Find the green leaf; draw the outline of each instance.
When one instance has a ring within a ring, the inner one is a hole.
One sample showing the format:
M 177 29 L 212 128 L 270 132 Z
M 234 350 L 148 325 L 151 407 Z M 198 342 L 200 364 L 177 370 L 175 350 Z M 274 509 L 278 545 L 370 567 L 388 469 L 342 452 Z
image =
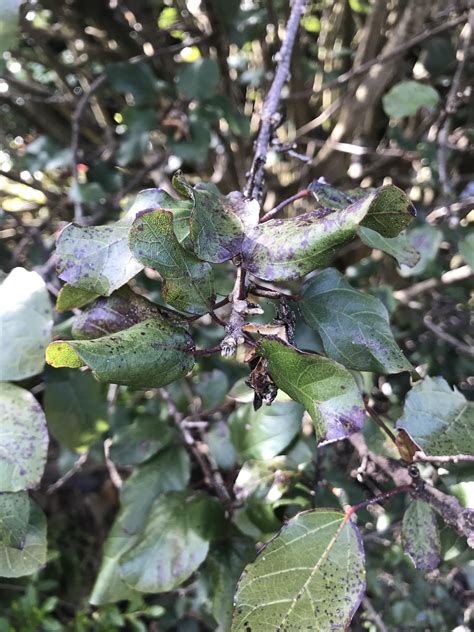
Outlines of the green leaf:
M 392 87 L 383 97 L 383 107 L 386 114 L 393 118 L 399 118 L 416 114 L 420 108 L 425 107 L 431 109 L 435 109 L 439 101 L 439 95 L 435 89 L 429 85 L 423 84 L 419 82 L 410 80 L 401 82 Z
M 209 59 L 200 59 L 194 62 L 178 64 L 176 72 L 176 81 L 179 92 L 185 97 L 189 99 L 205 99 L 210 96 L 215 92 L 219 82 L 219 69 L 216 61 Z
M 440 542 L 436 519 L 436 514 L 429 504 L 420 500 L 412 500 L 404 514 L 402 526 L 402 539 L 404 550 L 409 555 L 417 569 L 421 570 L 430 571 L 436 569 L 440 562 Z
M 327 358 L 314 354 L 301 352 L 277 339 L 266 338 L 261 341 L 260 345 L 264 356 L 268 361 L 269 372 L 275 384 L 296 401 L 304 406 L 312 418 L 315 427 L 318 444 L 321 445 L 344 438 L 360 430 L 364 424 L 365 410 L 361 395 L 352 374 L 341 365 Z
M 339 211 L 324 209 L 315 210 L 290 219 L 273 219 L 257 226 L 252 232 L 248 233 L 242 248 L 244 266 L 249 272 L 266 281 L 283 280 L 300 277 L 317 268 L 327 264 L 335 253 L 337 248 L 353 238 L 356 234 L 358 226 L 362 225 L 377 231 L 381 236 L 394 237 L 413 220 L 411 204 L 405 194 L 398 188 L 391 185 L 376 190 Z
M 0 429 L 0 492 L 13 492 L 36 488 L 40 482 L 46 462 L 48 443 L 48 437 L 45 416 L 34 396 L 26 390 L 10 383 L 0 383 L 0 417 L 2 421 Z
M 162 292 L 164 299 L 172 306 L 182 311 L 194 314 L 200 314 L 208 312 L 214 299 L 213 273 L 210 265 L 199 260 L 180 245 L 173 229 L 173 215 L 170 211 L 158 210 L 138 215 L 131 228 L 129 238 L 129 245 L 134 255 L 141 263 L 158 271 L 164 280 L 164 284 Z
M 201 408 L 203 412 L 213 411 L 222 404 L 229 390 L 229 384 L 227 376 L 224 372 L 215 369 L 201 374 L 197 377 L 197 382 L 195 388 L 196 392 L 201 399 Z
M 427 224 L 407 232 L 407 238 L 412 247 L 416 249 L 420 256 L 418 261 L 415 266 L 408 267 L 402 263 L 400 267 L 400 274 L 404 277 L 410 277 L 419 275 L 425 272 L 431 262 L 435 260 L 442 240 L 442 232 L 438 229 Z
M 232 442 L 242 459 L 271 459 L 283 451 L 295 437 L 301 429 L 301 423 L 304 410 L 300 404 L 290 401 L 276 401 L 270 406 L 265 406 L 254 412 L 252 404 L 248 404 L 238 407 L 229 419 Z
M 223 519 L 223 510 L 216 500 L 204 495 L 190 495 L 187 491 L 169 493 L 156 498 L 147 517 L 140 539 L 120 559 L 120 574 L 125 583 L 134 589 L 143 592 L 165 592 L 174 589 L 188 579 L 207 557 L 210 542 Z
M 191 237 L 196 255 L 201 259 L 214 263 L 220 263 L 228 260 L 240 254 L 245 234 L 255 228 L 258 224 L 260 208 L 256 200 L 250 201 L 246 200 L 240 192 L 232 192 L 226 196 L 218 195 L 208 190 L 191 187 L 178 172 L 173 179 L 173 184 L 178 192 L 193 201 L 193 209 L 191 215 Z
M 383 237 L 375 231 L 365 227 L 359 227 L 358 232 L 359 236 L 363 243 L 372 248 L 380 250 L 394 258 L 399 264 L 412 269 L 420 259 L 420 255 L 416 248 L 411 245 L 405 232 L 400 233 L 397 237 L 389 238 Z
M 134 465 L 145 461 L 169 444 L 173 438 L 174 433 L 171 427 L 154 415 L 141 416 L 132 423 L 119 429 L 112 439 L 112 443 L 110 447 L 110 456 L 113 462 L 117 465 Z
M 29 520 L 30 510 L 30 502 L 28 494 L 25 490 L 13 493 L 0 493 L 0 547 L 4 546 L 20 550 L 24 548 Z
M 75 317 L 72 326 L 72 333 L 75 339 L 92 339 L 123 330 L 156 316 L 166 318 L 166 314 L 162 312 L 158 306 L 132 291 L 129 287 L 124 286 L 108 297 L 101 297 Z
M 459 242 L 459 250 L 463 257 L 466 264 L 470 266 L 474 271 L 474 233 L 470 233 Z
M 121 509 L 108 536 L 104 549 L 102 562 L 89 602 L 94 605 L 100 605 L 130 598 L 137 593 L 126 585 L 120 577 L 118 563 L 121 555 L 131 548 L 139 539 L 141 531 L 154 500 L 162 493 L 184 489 L 190 477 L 190 462 L 187 452 L 182 448 L 171 447 L 162 451 L 155 457 L 142 466 L 137 467 L 121 488 Z
M 85 449 L 91 445 L 104 431 L 107 427 L 106 397 L 103 387 L 90 373 L 67 371 L 58 371 L 59 375 L 53 375 L 54 381 L 47 381 L 44 397 L 44 410 L 49 430 L 60 445 L 73 450 L 79 448 Z
M 261 550 L 255 562 L 247 566 L 239 582 L 236 595 L 232 632 L 246 632 L 253 630 L 260 632 L 272 632 L 279 630 L 303 629 L 325 631 L 347 628 L 363 597 L 365 590 L 365 561 L 361 538 L 356 525 L 341 512 L 329 509 L 320 509 L 299 514 L 285 525 L 277 536 Z
M 451 389 L 448 383 L 441 377 L 430 378 L 426 377 L 410 390 L 406 398 L 402 417 L 397 422 L 396 428 L 405 430 L 418 447 L 428 456 L 447 456 L 461 454 L 467 454 L 474 455 L 474 405 L 466 400 L 464 396 L 455 388 Z
M 133 326 L 128 329 L 93 340 L 56 341 L 49 345 L 46 352 L 46 361 L 54 367 L 77 368 L 85 364 L 90 367 L 99 380 L 112 383 L 129 385 L 135 388 L 153 388 L 166 385 L 187 374 L 194 365 L 194 346 L 191 338 L 185 330 L 171 324 L 163 318 L 156 317 Z
M 252 539 L 235 534 L 232 538 L 218 543 L 210 553 L 205 563 L 200 570 L 200 574 L 208 588 L 208 593 L 211 606 L 211 611 L 219 626 L 218 630 L 229 630 L 231 625 L 233 598 L 238 580 L 246 564 L 250 562 L 255 556 L 255 546 Z
M 60 289 L 56 303 L 56 310 L 61 313 L 76 308 L 80 308 L 95 300 L 99 296 L 97 293 L 71 286 L 68 282 Z
M 220 469 L 227 470 L 233 469 L 237 461 L 237 455 L 231 440 L 229 428 L 227 424 L 223 421 L 213 422 L 205 436 L 206 443 L 217 465 Z
M 355 370 L 380 372 L 390 374 L 414 369 L 404 356 L 395 341 L 390 328 L 388 311 L 379 299 L 354 289 L 336 269 L 328 268 L 315 276 L 304 285 L 299 305 L 305 321 L 320 335 L 326 354 L 347 368 Z
M 17 267 L 12 270 L 0 284 L 0 329 L 2 341 L 2 350 L 0 354 L 0 381 L 21 380 L 41 372 L 44 365 L 44 351 L 51 338 L 51 333 L 53 321 L 52 308 L 45 283 L 37 273 L 28 271 L 23 268 Z
M 0 55 L 5 51 L 12 49 L 15 45 L 17 40 L 17 33 L 19 21 L 19 8 L 21 0 L 3 0 L 1 4 L 1 9 L 2 13 L 0 21 Z
M 73 224 L 67 225 L 60 234 L 56 245 L 57 267 L 59 278 L 78 288 L 101 295 L 109 296 L 112 292 L 126 283 L 142 270 L 143 266 L 133 258 L 128 245 L 128 235 L 131 224 L 140 211 L 159 207 L 163 200 L 163 192 L 159 189 L 148 189 L 139 193 L 126 215 L 114 224 L 94 227 L 80 227 Z
M 46 520 L 44 515 L 40 508 L 30 498 L 29 503 L 29 510 L 26 522 L 22 527 L 25 533 L 24 538 L 23 545 L 19 548 L 0 542 L 0 577 L 14 578 L 32 574 L 39 570 L 46 562 L 47 545 L 46 534 Z M 26 513 L 22 513 L 22 520 L 26 517 Z

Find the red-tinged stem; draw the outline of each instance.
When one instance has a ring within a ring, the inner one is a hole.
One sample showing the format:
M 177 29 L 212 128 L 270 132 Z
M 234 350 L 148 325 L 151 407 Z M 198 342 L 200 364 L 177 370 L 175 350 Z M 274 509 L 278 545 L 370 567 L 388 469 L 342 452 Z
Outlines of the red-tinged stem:
M 300 199 L 310 196 L 313 193 L 308 189 L 304 189 L 287 199 L 283 201 L 265 214 L 261 218 L 259 223 L 264 223 L 271 219 L 287 206 Z
M 345 509 L 346 517 L 346 521 L 350 519 L 352 515 L 361 509 L 363 509 L 373 504 L 377 504 L 381 503 L 390 498 L 400 493 L 407 492 L 413 492 L 414 490 L 411 485 L 404 485 L 397 487 L 358 504 L 350 506 Z

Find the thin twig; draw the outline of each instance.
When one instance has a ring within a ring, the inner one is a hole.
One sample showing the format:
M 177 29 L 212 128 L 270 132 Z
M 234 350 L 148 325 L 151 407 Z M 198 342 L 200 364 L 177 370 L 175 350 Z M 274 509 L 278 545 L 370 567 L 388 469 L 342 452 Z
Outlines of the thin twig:
M 110 456 L 110 450 L 112 443 L 112 438 L 108 438 L 103 442 L 104 455 L 106 464 L 110 479 L 115 488 L 118 490 L 122 487 L 123 483 L 122 479 L 113 461 Z
M 470 266 L 467 265 L 448 271 L 441 275 L 441 279 L 431 278 L 413 285 L 405 289 L 394 291 L 394 297 L 402 303 L 408 303 L 411 299 L 420 295 L 421 293 L 430 291 L 437 287 L 465 280 L 469 278 L 474 274 Z
M 49 495 L 55 492 L 60 488 L 70 479 L 78 472 L 80 471 L 86 462 L 89 457 L 90 451 L 88 450 L 83 452 L 68 471 L 56 481 L 52 484 L 47 487 L 46 493 Z
M 263 106 L 259 133 L 257 138 L 254 156 L 244 193 L 247 198 L 261 200 L 263 196 L 263 186 L 264 170 L 267 158 L 268 149 L 275 127 L 278 123 L 277 114 L 281 98 L 281 92 L 290 72 L 291 57 L 301 15 L 305 4 L 305 0 L 294 0 L 290 15 L 287 24 L 285 38 L 279 52 L 277 68 L 272 84 L 264 101 Z
M 221 352 L 221 344 L 219 344 L 209 348 L 199 349 L 195 349 L 194 351 L 194 355 L 195 357 L 199 357 L 211 355 L 217 353 Z
M 158 388 L 157 391 L 167 405 L 168 412 L 182 436 L 185 444 L 196 460 L 204 476 L 206 483 L 213 488 L 216 494 L 221 501 L 228 512 L 231 513 L 233 505 L 232 499 L 225 485 L 218 468 L 212 465 L 208 454 L 204 454 L 187 426 L 187 420 L 178 410 L 168 392 L 163 388 Z
M 382 493 L 371 498 L 354 505 L 349 506 L 346 510 L 346 516 L 350 517 L 359 510 L 364 509 L 371 505 L 376 504 L 380 504 L 386 500 L 400 493 L 408 492 L 412 492 L 415 490 L 411 484 L 406 484 L 395 488 Z
M 444 331 L 440 326 L 433 323 L 431 317 L 428 315 L 426 315 L 423 320 L 425 326 L 439 338 L 446 342 L 454 348 L 459 352 L 469 357 L 474 357 L 474 347 L 465 344 L 450 334 Z
M 265 223 L 271 219 L 287 206 L 300 199 L 310 196 L 313 193 L 308 189 L 304 189 L 287 199 L 283 201 L 271 210 L 261 217 L 260 223 Z
M 432 456 L 426 455 L 421 452 L 416 452 L 413 458 L 414 462 L 431 462 L 448 463 L 452 463 L 456 464 L 462 462 L 474 462 L 474 455 L 459 454 L 455 455 L 445 456 Z
M 310 96 L 319 94 L 331 88 L 345 84 L 355 77 L 365 74 L 375 65 L 382 64 L 404 54 L 411 48 L 441 33 L 451 29 L 466 21 L 466 15 L 464 14 L 452 20 L 443 23 L 432 29 L 419 34 L 413 37 L 384 55 L 379 56 L 349 71 L 340 75 L 336 78 L 328 81 L 320 86 L 315 90 L 311 89 L 292 94 L 291 99 L 295 99 L 306 98 Z M 439 17 L 438 15 L 435 20 Z
M 364 597 L 362 603 L 365 610 L 367 618 L 375 624 L 378 628 L 380 632 L 388 632 L 388 629 L 383 622 L 380 616 L 372 605 L 370 601 L 367 597 Z
M 398 447 L 397 441 L 395 435 L 378 414 L 367 402 L 364 402 L 366 411 L 376 424 L 384 431 L 394 444 Z

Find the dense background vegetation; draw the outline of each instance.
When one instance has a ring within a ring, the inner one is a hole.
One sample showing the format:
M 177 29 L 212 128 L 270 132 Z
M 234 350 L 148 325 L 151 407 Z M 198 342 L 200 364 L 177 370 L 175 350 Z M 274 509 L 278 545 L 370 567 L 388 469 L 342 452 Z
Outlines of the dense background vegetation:
M 43 348 L 38 366 L 24 379 L 1 373 L 32 394 L 45 411 L 50 439 L 42 485 L 30 493 L 47 517 L 48 539 L 47 565 L 26 577 L 0 580 L 0 630 L 206 630 L 227 629 L 235 584 L 244 564 L 255 558 L 255 545 L 272 538 L 284 521 L 306 508 L 353 505 L 399 484 L 390 459 L 400 456 L 385 434 L 367 417 L 362 434 L 317 448 L 310 420 L 298 404 L 279 401 L 254 413 L 245 357 L 229 360 L 216 354 L 200 358 L 192 374 L 162 389 L 139 390 L 96 382 L 90 373 L 43 367 Z M 17 267 L 38 271 L 54 303 L 61 285 L 55 270 L 54 247 L 58 232 L 71 220 L 87 227 L 119 221 L 142 188 L 161 187 L 172 194 L 171 177 L 180 168 L 190 183 L 211 183 L 223 193 L 245 190 L 266 93 L 272 81 L 290 7 L 282 0 L 48 1 L 21 3 L 16 33 L 14 0 L 3 0 L 2 6 L 0 77 L 0 268 L 6 273 Z M 472 287 L 474 182 L 472 177 L 474 26 L 467 2 L 323 0 L 307 2 L 291 62 L 291 77 L 284 87 L 266 167 L 264 212 L 295 195 L 321 177 L 343 189 L 394 184 L 406 191 L 418 211 L 402 245 L 356 240 L 342 246 L 332 264 L 355 287 L 381 299 L 390 314 L 393 333 L 405 355 L 421 376 L 440 376 L 472 400 L 472 336 L 469 332 L 469 292 Z M 439 518 L 440 566 L 431 572 L 415 569 L 401 542 L 401 525 L 410 498 L 401 494 L 358 514 L 367 560 L 367 593 L 350 626 L 354 630 L 469 630 L 473 620 L 474 567 L 465 538 Z M 161 492 L 186 488 L 219 498 L 233 517 L 224 541 L 217 539 L 206 562 L 180 587 L 167 593 L 126 596 L 104 576 L 103 549 L 111 527 L 136 515 Z M 391 374 L 360 372 L 358 379 L 375 419 L 382 417 L 390 429 L 401 416 L 411 377 L 406 373 Z M 422 478 L 466 507 L 474 505 L 473 462 L 419 462 Z M 34 322 L 27 311 L 12 329 L 2 329 L 3 366 L 16 363 Z M 191 329 L 197 348 L 211 348 L 223 338 L 217 321 L 207 314 Z M 133 290 L 163 305 L 159 275 L 148 267 L 131 281 Z M 297 347 L 320 352 L 323 342 L 294 309 Z M 79 314 L 54 312 L 53 338 L 69 338 Z M 228 262 L 214 266 L 221 299 L 233 290 L 232 265 Z M 255 295 L 264 313 L 252 321 L 289 323 L 280 312 L 275 315 L 273 297 Z M 280 215 L 290 217 L 315 207 L 311 194 L 284 208 Z M 390 247 L 403 263 L 415 248 L 421 256 L 412 268 L 389 257 Z M 11 285 L 34 292 L 21 273 Z M 289 281 L 282 285 L 288 295 L 298 292 L 299 284 Z

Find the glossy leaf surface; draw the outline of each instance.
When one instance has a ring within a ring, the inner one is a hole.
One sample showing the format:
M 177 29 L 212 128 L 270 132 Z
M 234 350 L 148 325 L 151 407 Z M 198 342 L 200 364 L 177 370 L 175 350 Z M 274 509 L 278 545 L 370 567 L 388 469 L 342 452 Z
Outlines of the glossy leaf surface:
M 76 368 L 85 364 L 91 368 L 100 381 L 129 385 L 135 388 L 152 388 L 168 384 L 185 375 L 191 370 L 194 364 L 194 345 L 188 333 L 183 329 L 171 324 L 163 318 L 155 318 L 135 325 L 128 329 L 93 340 L 75 340 L 54 342 L 49 345 L 46 356 L 47 362 L 55 367 L 65 367 Z
M 296 401 L 302 404 L 310 414 L 313 420 L 319 445 L 342 439 L 362 429 L 365 416 L 365 411 L 361 395 L 352 374 L 341 365 L 330 359 L 314 354 L 302 352 L 278 339 L 267 338 L 261 341 L 262 354 L 268 359 L 269 372 L 275 384 Z
M 0 492 L 13 492 L 36 488 L 40 482 L 46 462 L 48 443 L 48 436 L 45 417 L 40 405 L 29 391 L 9 383 L 0 383 Z
M 302 629 L 326 631 L 347 628 L 364 595 L 365 585 L 364 553 L 359 532 L 355 524 L 341 512 L 329 509 L 303 512 L 288 522 L 274 539 L 261 550 L 255 562 L 247 566 L 240 579 L 235 598 L 235 606 L 232 632 L 247 632 L 251 630 L 267 632 Z
M 2 346 L 0 357 L 0 380 L 20 380 L 38 374 L 44 366 L 44 351 L 51 338 L 51 333 L 53 321 L 51 304 L 46 286 L 42 278 L 35 272 L 31 272 L 17 266 L 3 280 L 0 284 L 0 331 Z
M 377 298 L 354 289 L 337 270 L 328 268 L 309 280 L 303 288 L 299 305 L 305 321 L 321 336 L 326 354 L 349 369 L 387 373 L 396 373 L 409 370 L 413 368 L 401 351 L 395 341 L 389 325 L 389 315 L 383 303 Z
M 424 453 L 431 456 L 438 455 L 474 454 L 474 407 L 456 388 L 452 389 L 442 377 L 426 378 L 410 390 L 406 398 L 402 417 L 397 422 L 397 428 L 405 430 Z
M 164 280 L 163 296 L 168 303 L 181 311 L 197 314 L 208 312 L 214 298 L 213 275 L 212 268 L 208 263 L 201 261 L 182 247 L 175 235 L 173 228 L 173 216 L 171 212 L 159 210 L 138 215 L 131 228 L 129 240 L 130 247 L 134 255 L 141 263 L 158 271 Z

